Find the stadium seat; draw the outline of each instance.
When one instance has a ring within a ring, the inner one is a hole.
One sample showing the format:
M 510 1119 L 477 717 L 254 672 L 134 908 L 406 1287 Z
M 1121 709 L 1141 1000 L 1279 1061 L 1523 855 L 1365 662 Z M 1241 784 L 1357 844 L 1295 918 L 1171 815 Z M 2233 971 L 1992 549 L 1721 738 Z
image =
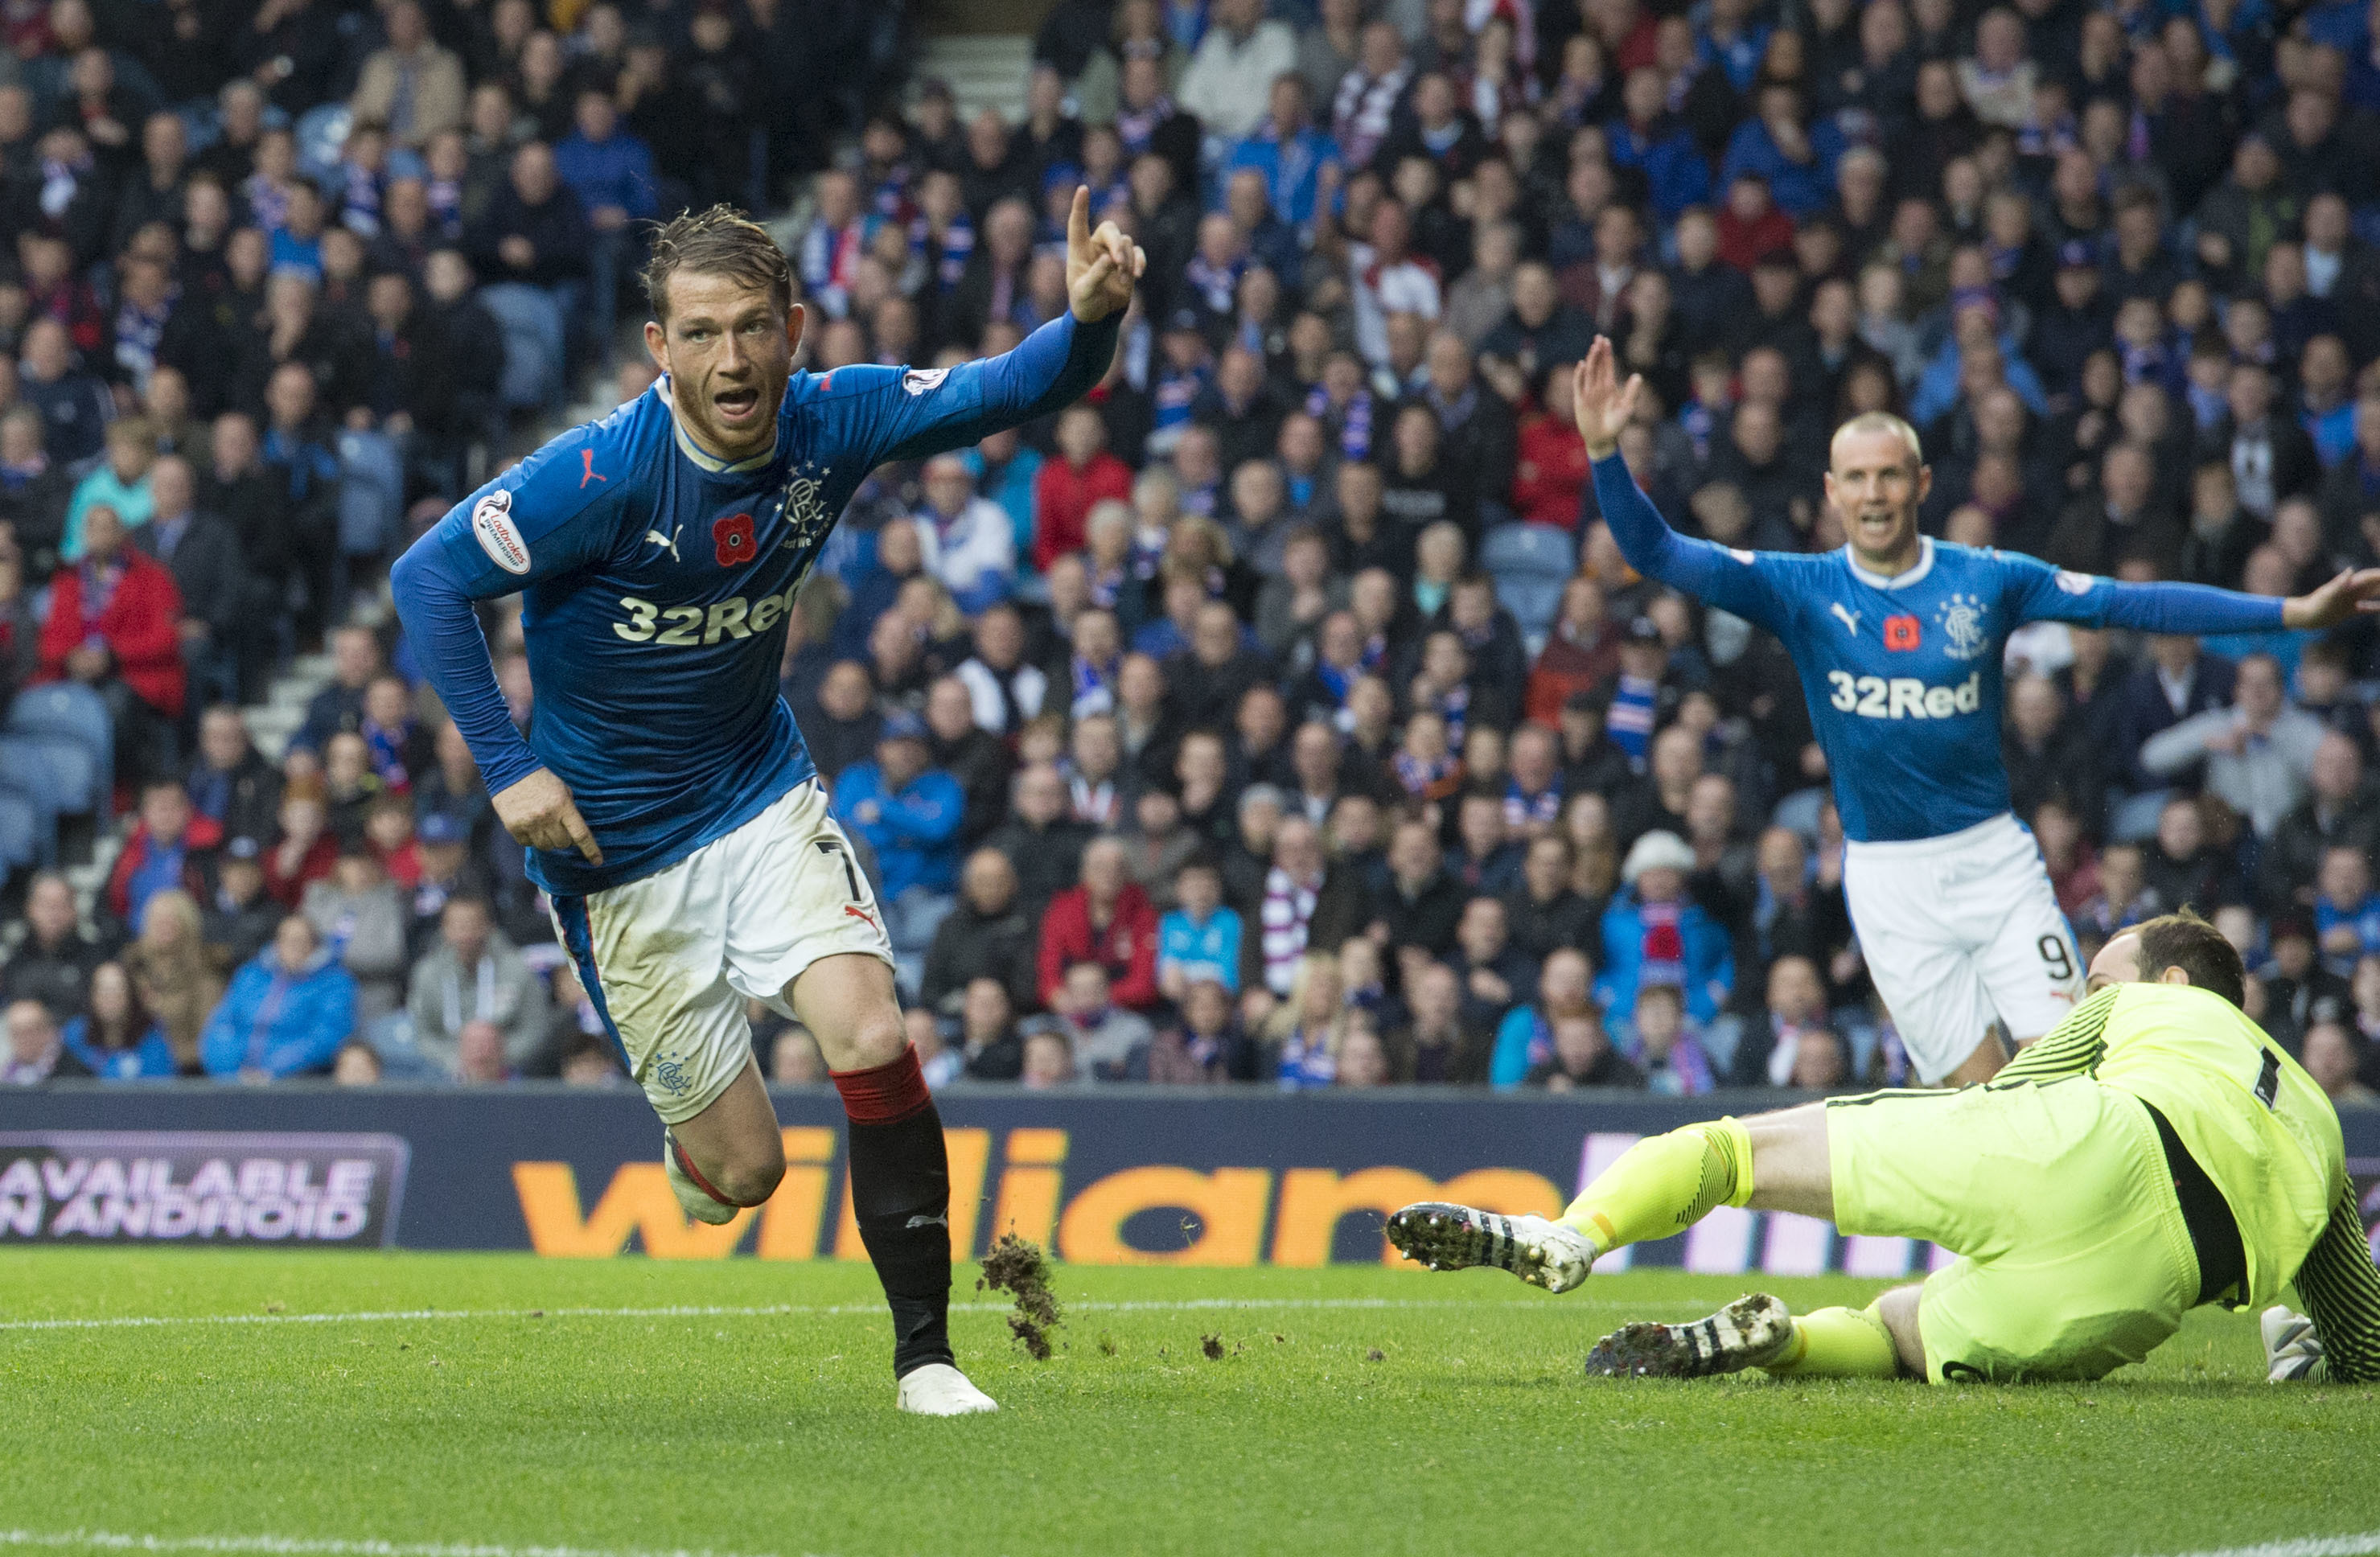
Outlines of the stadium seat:
M 58 811 L 61 816 L 96 817 L 111 797 L 112 788 L 95 755 L 79 740 L 60 736 L 0 733 L 0 748 L 20 748 L 30 752 L 45 768 L 55 790 Z
M 1480 553 L 1480 565 L 1495 578 L 1499 600 L 1513 615 L 1524 637 L 1534 643 L 1548 629 L 1560 609 L 1561 591 L 1577 566 L 1574 537 L 1550 526 L 1519 522 L 1500 527 L 1486 535 Z
M 39 863 L 45 869 L 55 865 L 57 818 L 66 809 L 61 775 L 42 748 L 29 739 L 0 736 L 0 786 L 19 794 L 30 803 L 36 814 Z
M 540 409 L 558 403 L 565 382 L 565 324 L 551 295 L 536 287 L 512 282 L 482 287 L 478 299 L 497 321 L 504 335 L 504 363 L 501 395 L 505 407 L 514 409 Z
M 404 474 L 402 461 L 393 441 L 379 432 L 346 431 L 338 438 L 343 478 L 338 501 L 338 525 L 341 551 L 346 557 L 377 557 L 395 552 L 401 539 Z
M 34 804 L 19 791 L 0 785 L 0 870 L 12 877 L 18 871 L 38 865 L 42 850 L 40 820 Z
M 5 727 L 6 735 L 59 737 L 78 743 L 90 754 L 93 766 L 90 787 L 95 792 L 88 808 L 100 822 L 108 820 L 113 799 L 110 788 L 114 769 L 114 732 L 103 701 L 89 688 L 71 682 L 53 682 L 33 687 L 19 694 L 9 712 Z M 73 785 L 62 785 L 71 797 Z M 69 805 L 70 812 L 83 809 Z
M 68 865 L 89 861 L 95 843 L 112 818 L 115 795 L 112 775 L 82 741 L 65 736 L 0 734 L 0 742 L 24 745 L 33 749 L 52 778 L 57 802 L 56 864 Z
M 347 103 L 334 100 L 307 110 L 297 118 L 295 136 L 302 171 L 319 180 L 331 181 L 339 169 L 342 151 L 353 117 Z

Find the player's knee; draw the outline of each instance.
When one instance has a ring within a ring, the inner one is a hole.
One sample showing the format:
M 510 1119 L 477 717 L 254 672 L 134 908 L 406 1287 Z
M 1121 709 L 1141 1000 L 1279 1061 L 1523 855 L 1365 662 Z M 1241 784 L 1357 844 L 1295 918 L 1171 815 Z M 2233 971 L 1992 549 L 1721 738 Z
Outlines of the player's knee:
M 773 1151 L 757 1150 L 735 1154 L 721 1165 L 712 1182 L 722 1196 L 735 1204 L 752 1207 L 767 1201 L 781 1183 L 787 1168 L 781 1141 Z
M 889 1000 L 859 1015 L 848 1035 L 851 1061 L 838 1069 L 865 1069 L 883 1065 L 899 1059 L 909 1040 L 903 1018 L 897 1005 Z

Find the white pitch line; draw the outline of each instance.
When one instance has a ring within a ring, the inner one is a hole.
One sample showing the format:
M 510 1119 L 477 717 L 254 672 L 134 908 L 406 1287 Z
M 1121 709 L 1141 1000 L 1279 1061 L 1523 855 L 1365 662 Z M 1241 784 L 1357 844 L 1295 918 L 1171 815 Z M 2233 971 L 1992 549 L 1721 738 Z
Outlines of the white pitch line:
M 2248 1546 L 2178 1554 L 2178 1557 L 2366 1557 L 2380 1552 L 2380 1530 L 2341 1536 L 2307 1538 Z
M 638 1308 L 553 1308 L 540 1309 L 414 1309 L 376 1311 L 30 1319 L 0 1320 L 0 1332 L 164 1328 L 192 1326 L 364 1323 L 468 1320 L 584 1319 L 696 1319 L 875 1315 L 885 1312 L 880 1303 L 814 1306 L 678 1306 Z M 1063 1306 L 1069 1312 L 1197 1312 L 1214 1310 L 1369 1311 L 1539 1308 L 1543 1300 L 1439 1300 L 1354 1298 L 1275 1299 L 1209 1298 L 1190 1300 L 1068 1301 Z M 1565 1303 L 1565 1308 L 1704 1308 L 1721 1301 L 1677 1300 L 1672 1306 L 1618 1299 L 1578 1299 Z M 953 1313 L 1005 1313 L 1013 1307 L 1006 1303 L 953 1303 Z
M 551 1545 L 510 1546 L 482 1543 L 423 1543 L 256 1535 L 176 1537 L 97 1530 L 40 1531 L 0 1529 L 0 1547 L 92 1550 L 111 1551 L 169 1553 L 263 1554 L 267 1557 L 732 1557 L 709 1551 L 610 1551 Z
M 0 1529 L 0 1547 L 77 1548 L 115 1551 L 262 1554 L 266 1557 L 734 1557 L 709 1550 L 618 1551 L 540 1544 L 521 1546 L 483 1543 L 394 1542 L 376 1539 L 339 1539 L 262 1535 L 173 1537 L 98 1530 L 44 1531 Z M 2380 1530 L 2339 1537 L 2310 1538 L 2183 1554 L 2178 1557 L 2367 1557 L 2380 1551 Z

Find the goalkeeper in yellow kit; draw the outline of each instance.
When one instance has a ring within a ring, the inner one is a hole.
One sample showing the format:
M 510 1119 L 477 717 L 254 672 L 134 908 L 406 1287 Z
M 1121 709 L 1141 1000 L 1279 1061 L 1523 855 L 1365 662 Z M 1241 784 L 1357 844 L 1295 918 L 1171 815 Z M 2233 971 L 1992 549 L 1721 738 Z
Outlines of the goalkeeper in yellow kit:
M 1674 1235 L 1722 1203 L 1830 1218 L 1846 1233 L 1933 1239 L 1960 1257 L 1922 1283 L 1890 1291 L 1863 1311 L 1831 1308 L 1797 1318 L 1778 1298 L 1755 1293 L 1691 1325 L 1630 1324 L 1601 1340 L 1586 1360 L 1590 1374 L 1688 1377 L 1758 1368 L 1778 1375 L 1953 1380 L 2095 1379 L 2146 1356 L 2198 1305 L 2265 1306 L 2294 1281 L 2306 1315 L 2273 1308 L 2264 1323 L 2269 1376 L 2277 1380 L 2380 1381 L 2380 1287 L 2348 1175 L 2337 1113 L 2318 1086 L 2239 1009 L 2245 978 L 2238 953 L 2212 928 L 2187 911 L 2149 921 L 2110 941 L 2091 966 L 2088 998 L 1987 1083 L 1954 1090 L 1891 1090 L 1690 1126 L 1640 1142 L 1585 1189 L 1558 1222 L 1427 1202 L 1397 1212 L 1388 1233 L 1401 1251 L 1439 1270 L 1493 1264 L 1559 1293 L 1583 1283 L 1596 1258 L 1625 1244 Z

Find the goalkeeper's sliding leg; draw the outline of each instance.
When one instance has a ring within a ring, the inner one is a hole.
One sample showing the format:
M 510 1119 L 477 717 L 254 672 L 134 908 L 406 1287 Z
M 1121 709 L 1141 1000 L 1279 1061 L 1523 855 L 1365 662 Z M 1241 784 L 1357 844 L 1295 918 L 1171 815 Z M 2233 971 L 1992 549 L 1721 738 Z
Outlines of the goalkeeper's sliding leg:
M 1950 1380 L 2094 1379 L 2146 1356 L 2204 1296 L 2200 1266 L 2153 1114 L 2136 1097 L 2084 1077 L 2046 1084 L 1940 1091 L 1886 1091 L 1751 1117 L 1704 1122 L 1639 1142 L 1597 1177 L 1556 1221 L 1426 1202 L 1392 1216 L 1388 1235 L 1409 1257 L 1438 1270 L 1494 1265 L 1557 1293 L 1581 1284 L 1597 1259 L 1625 1245 L 1675 1235 L 1722 1204 L 1831 1219 L 1845 1234 L 1930 1239 L 1961 1256 L 1920 1284 L 1890 1292 L 1864 1310 L 1831 1308 L 1792 1317 L 1779 1299 L 1756 1294 L 1692 1325 L 1631 1325 L 1605 1339 L 1588 1360 L 1594 1373 L 1691 1376 L 1755 1368 L 1805 1376 Z
M 1558 1293 L 1584 1283 L 1596 1259 L 1622 1246 L 1675 1235 L 1721 1204 L 1835 1217 L 1826 1104 L 1812 1104 L 1742 1120 L 1730 1116 L 1642 1140 L 1597 1178 L 1556 1222 L 1430 1202 L 1405 1208 L 1390 1220 L 1389 1235 L 1400 1249 L 1435 1270 L 1493 1265 Z M 1925 1369 L 1916 1332 L 1916 1286 L 1888 1294 L 1864 1311 L 1837 1308 L 1792 1317 L 1779 1299 L 1756 1293 L 1693 1325 L 1633 1324 L 1613 1332 L 1589 1356 L 1589 1371 L 1695 1377 L 1752 1368 L 1806 1376 L 1888 1378 Z M 1908 1333 L 1905 1350 L 1895 1323 Z

